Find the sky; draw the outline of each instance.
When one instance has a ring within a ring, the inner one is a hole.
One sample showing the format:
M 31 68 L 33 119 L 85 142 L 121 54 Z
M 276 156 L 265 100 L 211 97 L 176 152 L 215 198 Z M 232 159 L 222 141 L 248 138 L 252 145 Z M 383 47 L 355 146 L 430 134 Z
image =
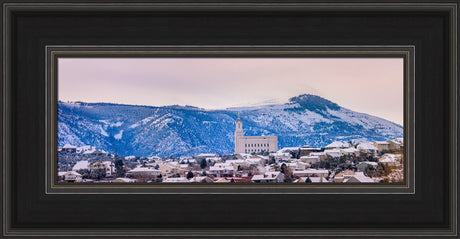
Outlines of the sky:
M 190 105 L 207 109 L 224 109 L 230 107 L 252 106 L 288 102 L 289 98 L 303 94 L 312 94 L 320 96 L 348 109 L 377 116 L 403 125 L 403 58 L 58 58 L 58 98 L 62 101 L 100 102 L 155 106 L 174 105 Z

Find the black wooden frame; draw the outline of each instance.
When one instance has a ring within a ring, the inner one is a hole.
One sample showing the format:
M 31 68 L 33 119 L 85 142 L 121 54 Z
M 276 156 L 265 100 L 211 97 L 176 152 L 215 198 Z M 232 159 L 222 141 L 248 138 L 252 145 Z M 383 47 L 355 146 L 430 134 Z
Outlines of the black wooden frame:
M 372 1 L 339 1 L 323 2 L 303 1 L 281 2 L 271 1 L 257 2 L 235 1 L 230 2 L 180 1 L 157 2 L 147 1 L 134 2 L 118 0 L 74 1 L 2 0 L 2 75 L 1 108 L 2 116 L 1 139 L 2 201 L 1 236 L 5 238 L 30 237 L 105 237 L 109 238 L 146 237 L 246 238 L 275 237 L 397 237 L 458 238 L 458 109 L 458 1 Z M 326 192 L 318 194 L 256 192 L 247 194 L 212 192 L 194 194 L 186 191 L 163 194 L 148 194 L 134 190 L 130 194 L 94 189 L 89 193 L 79 193 L 78 189 L 51 193 L 45 182 L 46 175 L 45 160 L 48 156 L 45 141 L 50 120 L 46 117 L 47 93 L 45 72 L 47 47 L 51 45 L 135 45 L 182 45 L 197 46 L 201 45 L 298 46 L 320 45 L 324 47 L 359 45 L 364 46 L 415 46 L 415 102 L 410 104 L 415 110 L 415 126 L 415 192 L 408 194 L 355 194 Z

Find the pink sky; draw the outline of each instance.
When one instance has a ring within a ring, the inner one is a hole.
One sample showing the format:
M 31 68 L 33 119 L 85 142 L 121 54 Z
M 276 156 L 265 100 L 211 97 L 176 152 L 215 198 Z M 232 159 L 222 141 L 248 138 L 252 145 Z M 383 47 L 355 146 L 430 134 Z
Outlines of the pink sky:
M 59 58 L 58 63 L 59 100 L 64 101 L 103 102 L 158 106 L 178 104 L 179 105 L 191 105 L 208 109 L 221 109 L 229 107 L 250 106 L 271 103 L 284 103 L 291 97 L 306 93 L 318 95 L 334 102 L 348 109 L 381 117 L 402 125 L 403 121 L 403 58 L 398 58 Z

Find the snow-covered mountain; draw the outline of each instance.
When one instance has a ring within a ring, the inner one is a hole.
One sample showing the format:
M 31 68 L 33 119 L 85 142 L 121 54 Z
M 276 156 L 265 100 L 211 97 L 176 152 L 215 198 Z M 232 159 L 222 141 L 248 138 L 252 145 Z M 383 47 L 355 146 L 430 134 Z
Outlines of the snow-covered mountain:
M 195 155 L 201 153 L 214 153 L 219 154 L 234 153 L 234 139 L 235 121 L 239 111 L 243 122 L 243 129 L 246 135 L 278 135 L 279 147 L 293 147 L 306 145 L 317 147 L 324 146 L 334 141 L 366 141 L 387 140 L 403 136 L 403 127 L 387 120 L 366 114 L 352 111 L 318 96 L 305 94 L 290 99 L 288 103 L 253 107 L 231 108 L 224 110 L 207 110 L 191 106 L 167 106 L 159 107 L 113 104 L 107 103 L 90 103 L 78 102 L 70 103 L 58 102 L 58 143 L 60 147 L 68 143 L 77 146 L 89 145 L 122 155 L 150 156 L 157 155 L 163 157 L 189 155 Z

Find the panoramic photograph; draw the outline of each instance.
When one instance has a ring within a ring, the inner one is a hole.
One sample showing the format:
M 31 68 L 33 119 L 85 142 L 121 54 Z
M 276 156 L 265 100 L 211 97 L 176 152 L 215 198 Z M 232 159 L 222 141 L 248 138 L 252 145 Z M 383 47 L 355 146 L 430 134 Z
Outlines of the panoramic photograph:
M 188 183 L 242 183 L 295 184 L 359 184 L 404 183 L 404 137 L 403 133 L 404 73 L 403 58 L 189 58 L 58 58 L 58 134 L 57 163 L 58 183 Z

